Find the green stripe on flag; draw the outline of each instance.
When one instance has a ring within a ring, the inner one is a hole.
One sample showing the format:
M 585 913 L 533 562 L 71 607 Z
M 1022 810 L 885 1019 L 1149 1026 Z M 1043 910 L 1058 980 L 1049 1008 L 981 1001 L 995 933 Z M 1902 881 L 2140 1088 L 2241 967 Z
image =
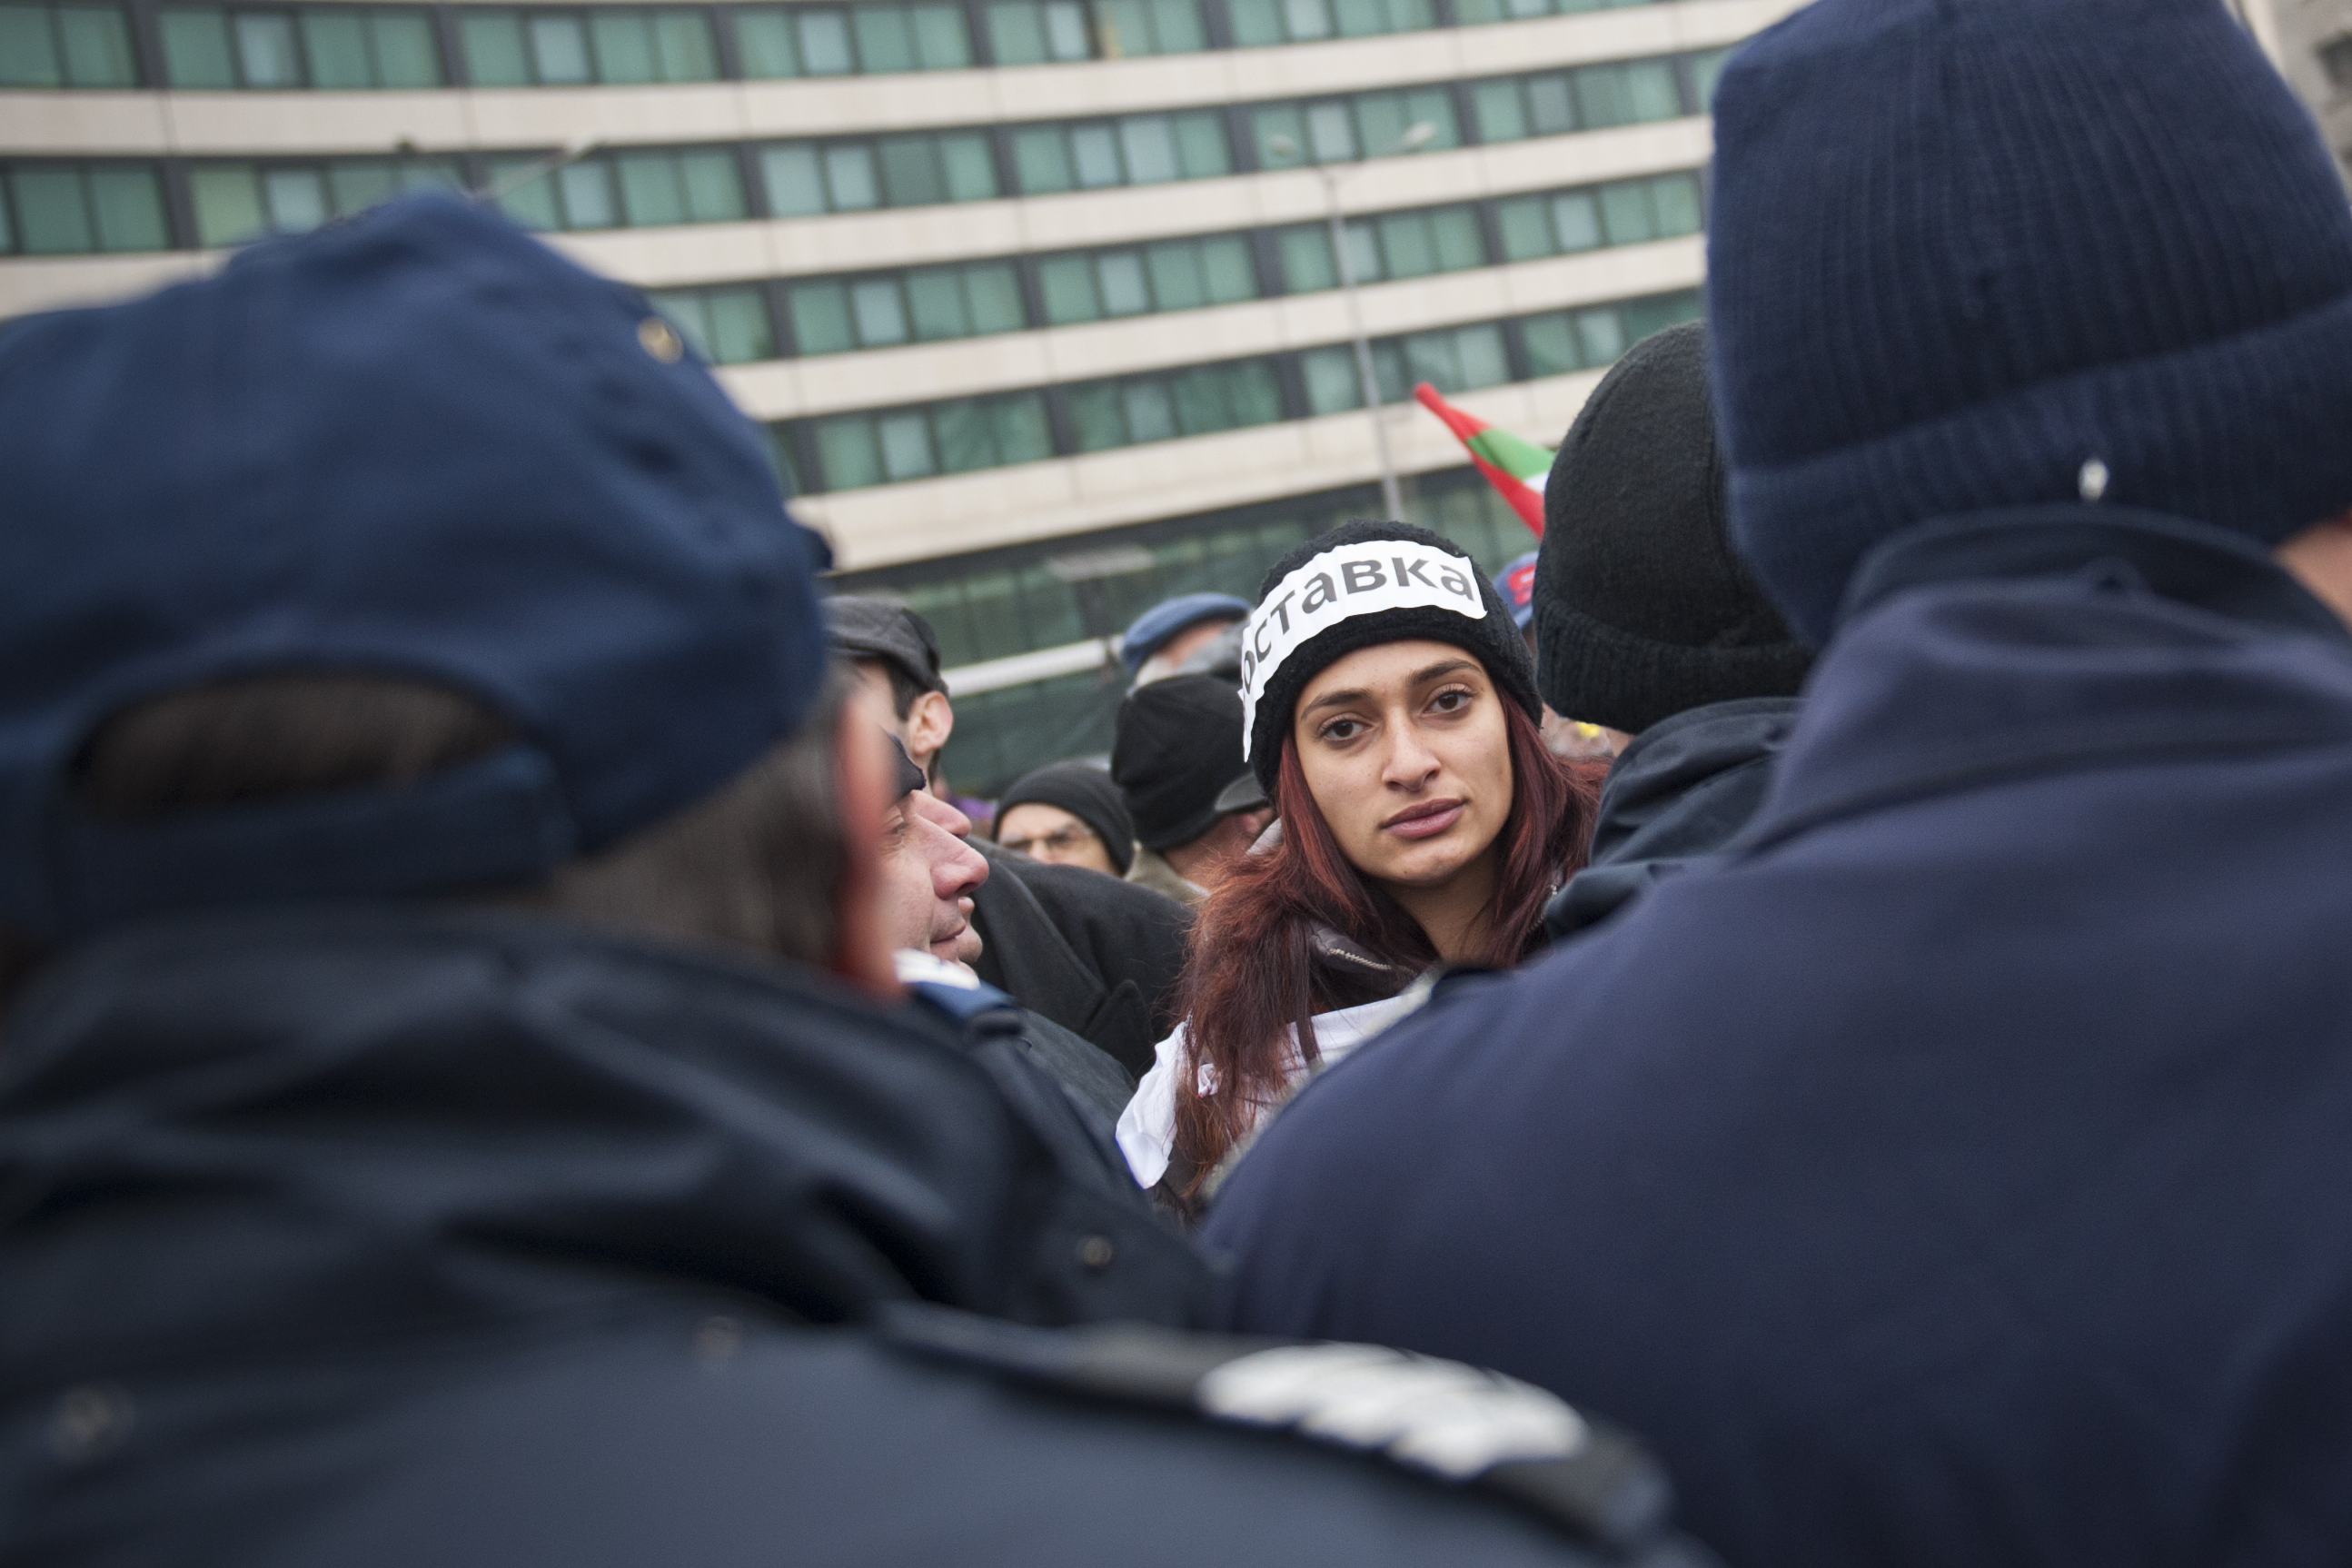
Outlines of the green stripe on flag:
M 1525 482 L 1537 483 L 1549 473 L 1555 454 L 1499 427 L 1490 426 L 1469 437 L 1466 444 L 1493 465 Z

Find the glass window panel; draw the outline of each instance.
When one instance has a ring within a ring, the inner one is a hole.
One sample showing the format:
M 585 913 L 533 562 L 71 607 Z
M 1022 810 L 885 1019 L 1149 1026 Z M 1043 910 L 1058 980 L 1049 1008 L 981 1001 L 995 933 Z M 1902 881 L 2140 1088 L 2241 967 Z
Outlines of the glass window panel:
M 1625 344 L 1622 324 L 1616 310 L 1610 306 L 1579 311 L 1576 320 L 1580 358 L 1587 366 L 1596 367 L 1611 363 L 1622 353 Z
M 1231 427 L 1235 423 L 1227 390 L 1227 374 L 1224 367 L 1211 366 L 1190 369 L 1173 378 L 1172 397 L 1179 429 L 1186 436 L 1206 434 Z
M 1661 237 L 1682 236 L 1700 232 L 1704 222 L 1697 179 L 1691 174 L 1661 176 L 1652 182 L 1651 188 L 1657 222 L 1657 232 Z
M 1150 56 L 1157 51 L 1148 16 L 1139 0 L 1094 0 L 1097 44 L 1103 58 Z
M 1375 386 L 1383 405 L 1401 404 L 1409 397 L 1409 384 L 1400 345 L 1392 342 L 1373 344 L 1372 356 Z
M 1235 45 L 1245 48 L 1283 43 L 1280 8 L 1263 0 L 1230 0 L 1227 9 Z
M 740 69 L 748 79 L 785 79 L 800 74 L 797 51 L 794 46 L 790 17 L 782 10 L 768 9 L 737 11 L 733 17 Z
M 1153 246 L 1144 253 L 1156 310 L 1164 310 L 1196 309 L 1209 302 L 1197 247 L 1190 242 Z
M 1402 279 L 1425 276 L 1438 269 L 1434 240 L 1427 216 L 1421 215 L 1403 215 L 1384 219 L 1380 223 L 1381 249 L 1388 277 Z
M 835 210 L 854 210 L 875 207 L 880 201 L 871 148 L 852 144 L 824 148 L 823 157 L 831 207 Z
M 167 249 L 169 241 L 160 189 L 153 171 L 144 168 L 100 168 L 90 171 L 88 183 L 99 247 L 109 252 Z
M 709 346 L 705 356 L 723 363 L 751 363 L 775 357 L 772 331 L 764 291 L 754 287 L 710 291 L 703 299 L 708 312 Z
M 860 68 L 874 73 L 904 72 L 916 68 L 917 63 L 914 37 L 906 11 L 898 6 L 866 4 L 857 7 L 851 13 Z
M 803 216 L 824 212 L 826 206 L 819 160 L 815 149 L 803 144 L 768 147 L 761 152 L 761 174 L 771 214 L 777 216 Z
M 986 16 L 992 58 L 1000 66 L 1013 66 L 1043 63 L 1047 58 L 1042 8 L 1031 0 L 1020 0 L 1016 3 L 990 5 Z
M 329 193 L 332 209 L 339 216 L 361 211 L 392 195 L 396 188 L 396 170 L 383 163 L 358 163 L 332 165 L 328 172 Z
M 136 85 L 136 74 L 127 25 L 121 10 L 72 5 L 56 12 L 65 79 L 77 87 L 128 87 Z
M 357 89 L 373 86 L 364 15 L 356 11 L 312 8 L 299 14 L 302 40 L 310 63 L 311 86 L 322 89 Z
M 1691 57 L 1691 69 L 1697 98 L 1698 111 L 1702 113 L 1711 112 L 1713 100 L 1721 73 L 1731 51 L 1727 47 L 1706 52 Z
M 1618 68 L 1622 72 L 1631 119 L 1637 121 L 1651 121 L 1676 118 L 1683 113 L 1680 94 L 1670 61 L 1654 59 L 1630 63 Z
M 1412 334 L 1402 341 L 1407 384 L 1426 380 L 1442 392 L 1454 392 L 1464 389 L 1455 349 L 1454 333 L 1440 331 Z M 1392 394 L 1383 378 L 1383 401 L 1402 393 L 1402 385 Z
M 1294 293 L 1321 290 L 1337 287 L 1337 275 L 1326 229 L 1323 226 L 1301 226 L 1279 231 L 1277 245 L 1287 290 Z
M 1433 135 L 1422 146 L 1429 150 L 1445 150 L 1461 144 L 1454 95 L 1450 90 L 1440 89 L 1418 89 L 1405 94 L 1409 123 L 1427 122 L 1434 128 Z
M 982 399 L 966 398 L 941 403 L 933 410 L 932 420 L 937 435 L 938 465 L 940 471 L 952 473 L 995 467 L 997 460 L 988 411 Z
M 611 186 L 609 169 L 599 160 L 573 163 L 559 171 L 554 178 L 565 217 L 564 226 L 574 230 L 618 226 L 619 218 Z
M 509 191 L 499 198 L 499 205 L 513 221 L 533 229 L 551 230 L 563 227 L 555 183 L 551 177 L 538 177 Z M 514 176 L 530 165 L 534 159 L 493 160 L 487 170 L 492 185 Z
M 414 89 L 441 86 L 445 80 L 430 19 L 419 13 L 403 11 L 373 13 L 370 25 L 377 84 L 386 89 Z
M 1379 155 L 1397 150 L 1412 122 L 1406 96 L 1400 92 L 1360 93 L 1352 102 L 1360 145 L 1371 155 Z
M 1481 141 L 1489 143 L 1517 141 L 1528 137 L 1527 119 L 1520 83 L 1506 81 L 1482 84 L 1474 89 L 1473 101 Z
M 974 267 L 965 270 L 964 282 L 973 332 L 985 333 L 1020 330 L 1028 325 L 1016 270 L 1011 266 L 1001 264 Z
M 684 154 L 677 161 L 680 182 L 685 194 L 687 220 L 693 222 L 735 221 L 746 216 L 740 167 L 732 151 L 710 151 Z
M 1256 298 L 1258 290 L 1249 244 L 1238 237 L 1202 241 L 1197 248 L 1207 302 L 1218 304 Z
M 478 87 L 506 87 L 528 85 L 530 77 L 520 17 L 512 12 L 460 12 L 460 25 L 469 79 Z
M 1524 197 L 1501 202 L 1496 209 L 1503 258 L 1507 261 L 1519 261 L 1553 254 L 1555 247 L 1552 222 L 1546 202 L 1540 197 Z
M 1070 131 L 1071 160 L 1076 184 L 1083 188 L 1099 188 L 1122 183 L 1115 135 L 1109 125 L 1079 126 Z
M 627 223 L 633 226 L 662 226 L 677 225 L 685 219 L 685 202 L 674 160 L 664 154 L 634 153 L 614 160 Z
M 843 352 L 856 346 L 851 328 L 846 288 L 839 283 L 799 284 L 789 291 L 789 310 L 797 350 L 803 354 L 819 354 Z
M 1346 226 L 1345 232 L 1348 277 L 1357 283 L 1378 281 L 1384 276 L 1378 243 L 1369 221 L 1356 221 Z
M 526 26 L 536 79 L 543 85 L 582 85 L 593 79 L 586 33 L 576 16 L 532 16 Z
M 851 74 L 856 68 L 849 29 L 845 19 L 839 12 L 810 10 L 799 16 L 799 51 L 804 72 L 812 76 Z
M 920 135 L 885 138 L 878 144 L 879 164 L 887 205 L 896 206 L 928 205 L 944 201 L 947 195 L 931 138 Z
M 1526 84 L 1530 133 L 1537 135 L 1559 134 L 1577 129 L 1578 121 L 1568 79 L 1562 75 L 1548 75 L 1529 79 Z M 1616 123 L 1611 121 L 1596 121 L 1598 124 Z
M 1083 60 L 1092 57 L 1093 47 L 1086 10 L 1076 0 L 1050 0 L 1042 7 L 1045 54 L 1047 58 L 1059 61 Z
M 1277 380 L 1270 363 L 1260 360 L 1228 368 L 1226 375 L 1226 391 L 1230 425 L 1236 428 L 1278 422 L 1283 417 Z
M 956 269 L 941 268 L 909 274 L 905 280 L 904 291 L 914 338 L 925 341 L 958 338 L 971 335 L 972 329 L 966 307 L 961 279 Z
M 1318 39 L 1329 36 L 1332 30 L 1332 21 L 1324 0 L 1260 0 L 1260 3 L 1280 5 L 1285 31 L 1293 41 Z
M 1307 135 L 1306 145 L 1312 161 L 1318 163 L 1340 161 L 1351 158 L 1356 154 L 1357 145 L 1352 119 L 1347 102 L 1326 102 L 1308 105 L 1305 115 Z
M 1065 136 L 1059 128 L 1048 127 L 1018 132 L 1013 138 L 1014 170 L 1023 193 L 1032 195 L 1065 192 L 1072 187 L 1072 174 Z
M 430 160 L 403 161 L 397 165 L 402 190 L 411 192 L 431 189 L 455 191 L 461 187 L 461 172 L 454 163 Z
M 1207 47 L 1206 31 L 1196 0 L 1145 0 L 1152 16 L 1157 49 L 1161 54 L 1198 52 Z
M 1351 349 L 1337 347 L 1312 351 L 1302 357 L 1301 363 L 1308 408 L 1315 415 L 1326 415 L 1360 407 L 1362 399 L 1359 373 Z
M 1131 251 L 1102 254 L 1097 260 L 1097 280 L 1104 314 L 1114 317 L 1142 313 L 1152 309 L 1146 274 L 1139 257 Z
M 599 7 L 589 14 L 589 34 L 593 50 L 595 79 L 601 82 L 618 85 L 644 84 L 657 80 L 659 74 L 651 16 L 644 12 Z
M 1436 19 L 1431 0 L 1388 0 L 1391 31 L 1425 30 L 1435 26 Z
M 851 305 L 859 342 L 866 347 L 889 346 L 906 342 L 909 333 L 900 290 L 896 279 L 877 279 L 857 283 L 851 289 Z
M 818 456 L 826 488 L 836 490 L 867 487 L 881 482 L 883 477 L 871 419 L 854 416 L 819 421 L 815 430 Z
M 1120 386 L 1120 403 L 1130 444 L 1136 444 L 1173 438 L 1178 433 L 1174 408 L 1166 385 L 1157 379 L 1129 382 Z
M 1694 289 L 1633 302 L 1623 309 L 1624 333 L 1627 342 L 1636 342 L 1671 325 L 1696 319 L 1701 313 L 1700 297 Z
M 977 132 L 936 137 L 935 143 L 945 184 L 945 200 L 959 201 L 992 199 L 999 194 L 994 162 L 988 136 Z
M 1344 37 L 1376 36 L 1392 29 L 1384 0 L 1334 0 L 1336 30 Z
M 200 245 L 211 247 L 233 244 L 261 231 L 266 226 L 256 173 L 247 167 L 199 167 L 190 172 L 191 192 Z
M 1118 128 L 1129 183 L 1139 184 L 1167 183 L 1181 177 L 1171 125 L 1165 115 L 1128 117 L 1120 121 Z
M 1465 26 L 1498 21 L 1502 16 L 1499 0 L 1454 0 L 1454 11 L 1456 22 Z
M 1098 382 L 1069 389 L 1065 404 L 1071 421 L 1076 449 L 1081 452 L 1097 451 L 1127 445 L 1127 437 L 1117 388 L 1113 384 Z
M 1007 465 L 1041 460 L 1052 457 L 1050 428 L 1043 396 L 1035 392 L 998 397 L 989 400 L 989 416 L 998 462 Z
M 15 236 L 11 219 L 8 215 L 5 193 L 8 183 L 4 174 L 0 174 L 0 255 L 11 253 L 16 249 Z
M 51 27 L 49 9 L 40 5 L 0 5 L 0 86 L 24 88 L 52 88 L 64 85 L 67 79 Z
M 1600 66 L 1586 68 L 1575 73 L 1576 98 L 1581 124 L 1595 128 L 1628 123 L 1633 118 L 1631 100 L 1622 66 Z
M 875 422 L 883 473 L 889 480 L 896 481 L 925 477 L 938 470 L 927 416 L 918 411 L 879 417 Z
M 1096 320 L 1101 313 L 1092 262 L 1087 257 L 1061 257 L 1044 261 L 1039 268 L 1040 289 L 1046 319 L 1051 325 Z
M 1465 390 L 1502 384 L 1512 380 L 1502 330 L 1498 325 L 1489 323 L 1461 328 L 1454 333 L 1454 347 L 1462 385 Z
M 718 359 L 711 341 L 707 303 L 701 295 L 689 291 L 648 292 L 647 300 L 673 324 L 695 353 L 707 362 L 717 363 Z
M 1183 178 L 1214 177 L 1231 172 L 1231 159 L 1223 120 L 1220 114 L 1203 111 L 1173 116 L 1178 149 L 1178 159 Z
M 1580 369 L 1582 363 L 1570 318 L 1566 313 L 1552 313 L 1528 319 L 1522 324 L 1522 335 L 1533 375 L 1539 377 L 1570 373 Z
M 1452 271 L 1484 266 L 1486 260 L 1484 235 L 1475 209 L 1464 206 L 1440 210 L 1428 216 L 1437 269 Z
M 1600 194 L 1602 226 L 1610 244 L 1622 245 L 1643 241 L 1655 237 L 1646 182 L 1625 182 L 1604 186 Z
M 233 24 L 238 60 L 245 87 L 255 89 L 286 89 L 302 86 L 301 72 L 291 18 L 284 15 L 265 13 L 236 15 Z
M 264 200 L 271 227 L 279 233 L 301 233 L 316 228 L 331 216 L 324 183 L 320 172 L 312 169 L 278 169 L 265 171 L 262 178 Z
M 86 254 L 95 248 L 95 236 L 79 174 L 71 169 L 18 169 L 13 178 L 22 237 L 20 248 L 30 254 Z
M 1263 169 L 1294 168 L 1307 159 L 1305 122 L 1299 108 L 1295 105 L 1276 105 L 1254 111 L 1250 124 L 1257 165 Z
M 1558 249 L 1568 254 L 1595 248 L 1602 243 L 1602 231 L 1598 205 L 1591 192 L 1573 192 L 1556 198 L 1551 205 L 1552 224 Z
M 970 38 L 962 9 L 950 5 L 926 5 L 914 6 L 909 15 L 918 68 L 925 69 L 958 68 L 971 64 Z

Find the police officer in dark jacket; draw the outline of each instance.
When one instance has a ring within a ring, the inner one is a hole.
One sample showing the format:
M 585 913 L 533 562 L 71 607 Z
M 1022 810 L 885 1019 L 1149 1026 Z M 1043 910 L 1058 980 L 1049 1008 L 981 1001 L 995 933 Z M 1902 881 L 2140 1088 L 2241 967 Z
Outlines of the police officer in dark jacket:
M 434 196 L 235 257 L 221 275 L 129 305 L 30 320 L 0 331 L 0 485 L 26 525 L 0 531 L 0 1540 L 12 1564 L 1192 1564 L 1692 1562 L 1661 1530 L 1663 1482 L 1637 1447 L 1537 1390 L 1382 1351 L 1226 1342 L 1174 1331 L 1201 1310 L 1206 1275 L 1135 1194 L 1072 1168 L 1050 1119 L 1062 1090 L 1017 1051 L 982 1048 L 898 999 L 877 921 L 876 838 L 889 788 L 878 725 L 825 663 L 810 579 L 820 552 L 784 515 L 758 437 L 635 292 L 589 278 L 481 207 Z
M 1234 1173 L 1205 1236 L 1239 1257 L 1231 1321 L 1252 1331 L 1371 1337 L 1495 1365 L 1638 1426 L 1661 1445 L 1698 1534 L 1743 1564 L 2340 1563 L 2352 1556 L 2352 1231 L 2336 1197 L 2352 1187 L 2352 208 L 2308 117 L 2232 16 L 2210 0 L 2098 4 L 1822 0 L 1743 46 L 1720 82 L 1708 316 L 1739 549 L 1801 636 L 1826 644 L 1759 813 L 1727 865 L 1677 876 L 1522 974 L 1470 984 L 1311 1084 Z

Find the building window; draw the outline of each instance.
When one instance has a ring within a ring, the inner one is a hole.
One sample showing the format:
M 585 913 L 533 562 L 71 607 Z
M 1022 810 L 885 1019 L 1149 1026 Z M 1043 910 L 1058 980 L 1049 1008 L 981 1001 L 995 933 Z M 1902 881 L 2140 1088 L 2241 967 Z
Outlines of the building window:
M 1044 459 L 1053 454 L 1043 394 L 1028 393 L 957 399 L 920 407 L 820 420 L 814 424 L 814 445 L 825 489 L 841 490 Z
M 501 208 L 524 226 L 550 231 L 674 226 L 742 220 L 748 214 L 737 158 L 731 149 L 709 149 L 678 152 L 643 150 L 583 159 L 511 190 L 500 198 Z M 530 165 L 533 158 L 520 156 L 494 162 L 489 168 L 492 185 Z
M 1355 282 L 1362 283 L 1405 279 L 1486 266 L 1486 244 L 1475 207 L 1464 205 L 1357 219 L 1347 226 L 1349 268 Z M 1277 243 L 1288 290 L 1295 293 L 1333 289 L 1339 283 L 1326 225 L 1315 224 L 1278 231 Z
M 936 70 L 970 67 L 973 60 L 963 8 L 950 3 L 919 5 L 862 5 L 850 9 L 793 5 L 738 9 L 732 16 L 744 77 L 756 79 Z
M 1685 113 L 1672 60 L 1653 58 L 1475 83 L 1473 99 L 1482 142 L 1498 142 L 1676 118 Z
M 708 363 L 721 364 L 758 362 L 776 358 L 774 336 L 764 289 L 755 284 L 659 291 L 648 295 L 651 301 Z
M 0 5 L 0 87 L 40 89 L 67 88 L 125 88 L 139 85 L 127 21 L 121 8 L 104 5 Z
M 27 164 L 0 170 L 0 254 L 61 255 L 163 250 L 171 247 L 160 182 L 154 167 L 143 164 Z
M 1698 183 L 1696 174 L 1682 173 L 1557 194 L 1509 199 L 1497 204 L 1497 218 L 1506 261 L 1516 261 L 1697 233 L 1703 227 Z
M 796 283 L 790 289 L 789 301 L 797 349 L 801 354 L 817 354 L 969 337 L 1024 329 L 1029 324 L 1014 268 L 1009 261 Z
M 190 185 L 200 246 L 231 245 L 267 233 L 304 233 L 333 218 L 349 216 L 404 191 L 432 188 L 458 189 L 463 184 L 456 166 L 426 159 L 357 159 L 295 163 L 196 164 L 191 170 Z
M 1208 47 L 1198 0 L 1000 0 L 986 6 L 986 23 L 994 63 L 1006 66 L 1196 52 Z
M 1276 423 L 1284 417 L 1277 379 L 1272 361 L 1261 359 L 1086 384 L 1069 389 L 1068 403 L 1077 451 L 1083 453 Z
M 1039 264 L 1040 289 L 1047 322 L 1056 325 L 1156 311 L 1192 309 L 1256 298 L 1260 292 L 1248 243 L 1239 236 L 1231 236 L 1046 258 Z
M 1453 93 L 1444 86 L 1414 89 L 1356 94 L 1347 98 L 1262 106 L 1252 112 L 1251 124 L 1260 168 L 1276 168 L 1303 162 L 1318 163 L 1345 161 L 1392 152 L 1414 125 L 1427 122 L 1434 132 L 1423 145 L 1436 150 L 1460 145 Z
M 1213 110 L 1188 113 L 1141 115 L 1107 121 L 1050 124 L 1018 130 L 1013 134 L 1013 159 L 1018 184 L 1024 195 L 1037 195 L 1129 184 L 1149 184 L 1230 174 L 1231 160 L 1222 117 Z
M 478 87 L 619 85 L 718 80 L 718 58 L 709 15 L 697 6 L 645 8 L 599 7 L 582 12 L 551 11 L 468 10 L 461 13 L 461 33 L 470 82 Z
M 1526 319 L 1520 325 L 1531 374 L 1540 377 L 1601 368 L 1615 361 L 1631 344 L 1671 325 L 1697 318 L 1701 312 L 1700 295 L 1694 289 L 1613 305 L 1549 313 Z
M 1456 20 L 1465 26 L 1587 12 L 1654 3 L 1657 0 L 1454 0 Z
M 1437 25 L 1431 0 L 1236 0 L 1229 7 L 1236 46 L 1254 47 L 1431 29 Z
M 292 11 L 166 7 L 157 14 L 167 78 L 173 87 L 184 89 L 355 89 L 433 88 L 445 79 L 429 16 L 425 10 L 340 7 Z
M 771 216 L 788 216 L 988 199 L 999 195 L 993 160 L 986 133 L 976 131 L 882 138 L 871 141 L 775 144 L 761 150 L 761 170 Z
M 1371 355 L 1382 404 L 1402 403 L 1416 382 L 1428 381 L 1441 392 L 1454 394 L 1507 383 L 1512 380 L 1502 324 L 1491 322 L 1456 328 L 1434 330 L 1373 342 Z M 1310 412 L 1323 416 L 1362 406 L 1360 378 L 1352 346 L 1338 345 L 1312 351 L 1302 356 L 1301 369 Z

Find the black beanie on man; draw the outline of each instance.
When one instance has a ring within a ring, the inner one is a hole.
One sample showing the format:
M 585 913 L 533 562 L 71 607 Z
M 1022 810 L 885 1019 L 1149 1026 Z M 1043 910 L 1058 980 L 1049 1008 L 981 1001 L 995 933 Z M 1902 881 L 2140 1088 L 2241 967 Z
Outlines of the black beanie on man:
M 1592 392 L 1559 450 L 1545 489 L 1546 527 L 1533 589 L 1538 683 L 1545 703 L 1563 717 L 1634 733 L 1681 711 L 1725 700 L 1796 694 L 1811 660 L 1728 542 L 1727 478 L 1709 402 L 1705 329 L 1695 322 L 1669 328 L 1633 346 Z
M 1450 643 L 1476 656 L 1502 695 L 1536 719 L 1541 716 L 1532 665 L 1509 608 L 1465 551 L 1444 535 L 1401 522 L 1360 521 L 1340 524 L 1292 551 L 1269 570 L 1244 633 L 1243 685 L 1249 743 L 1248 759 L 1269 799 L 1276 798 L 1279 757 L 1295 703 L 1307 683 L 1329 664 L 1360 648 L 1390 642 L 1422 639 Z M 1402 573 L 1418 592 L 1398 592 L 1396 579 Z
M 1118 788 L 1100 767 L 1076 760 L 1050 763 L 1024 776 L 1003 794 L 998 804 L 994 823 L 1001 825 L 1006 813 L 1018 805 L 1034 803 L 1055 806 L 1081 820 L 1103 843 L 1118 875 L 1124 876 L 1134 859 L 1134 827 Z
M 1110 773 L 1124 795 L 1139 843 L 1154 852 L 1189 843 L 1209 829 L 1218 818 L 1217 797 L 1244 773 L 1242 739 L 1243 702 L 1231 681 L 1208 675 L 1181 675 L 1136 688 L 1124 700 L 1118 714 Z

